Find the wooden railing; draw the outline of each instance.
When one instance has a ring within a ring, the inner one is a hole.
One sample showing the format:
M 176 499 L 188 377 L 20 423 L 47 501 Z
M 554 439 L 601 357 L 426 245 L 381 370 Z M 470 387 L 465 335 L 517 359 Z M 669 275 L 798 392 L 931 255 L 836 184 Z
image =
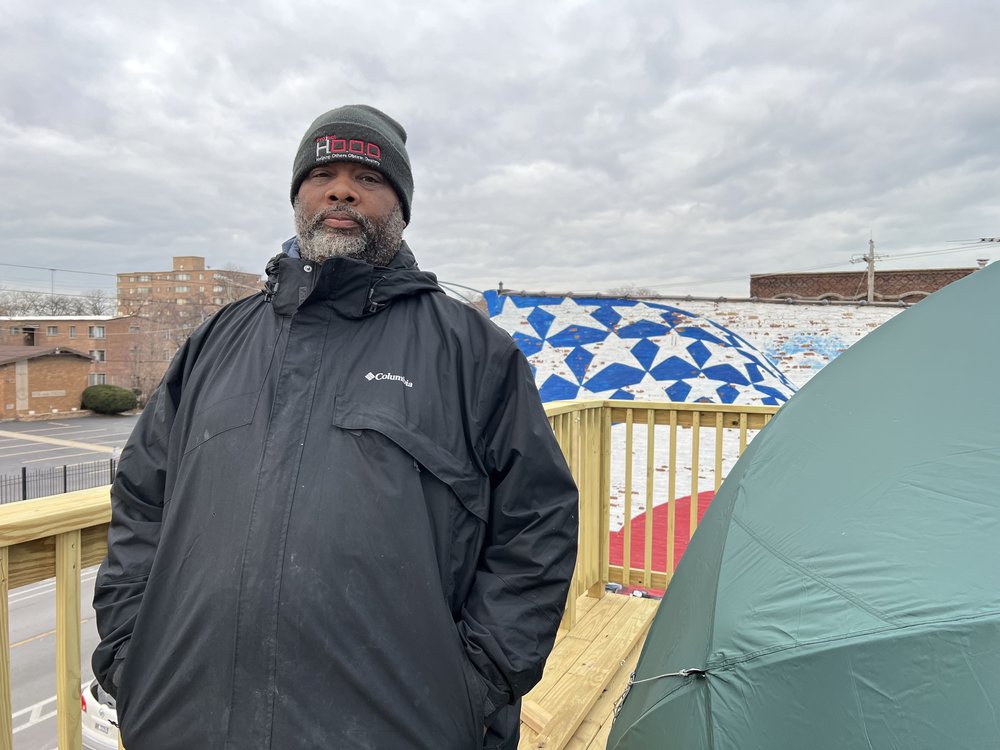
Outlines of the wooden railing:
M 578 560 L 563 625 L 570 628 L 576 619 L 575 602 L 581 594 L 601 596 L 608 581 L 664 589 L 676 563 L 671 554 L 678 527 L 675 504 L 681 484 L 696 499 L 703 481 L 716 490 L 726 471 L 751 438 L 770 418 L 776 408 L 611 401 L 587 401 L 550 404 L 545 410 L 580 489 L 579 540 Z M 56 677 L 58 749 L 81 749 L 81 691 L 80 570 L 98 564 L 106 553 L 107 526 L 110 520 L 109 487 L 103 487 L 0 506 L 0 750 L 13 749 L 8 591 L 12 589 L 54 577 L 56 582 Z M 644 511 L 650 514 L 655 504 L 668 502 L 668 539 L 656 541 L 668 544 L 666 570 L 653 568 L 654 540 L 651 523 L 645 523 L 644 565 L 637 567 L 630 564 L 632 495 L 644 489 Z M 623 498 L 624 557 L 621 565 L 612 565 L 609 558 L 613 505 L 611 501 L 617 491 Z M 692 501 L 688 536 L 697 527 L 697 503 Z M 658 473 L 668 478 L 662 497 L 655 484 Z M 643 454 L 639 473 L 627 456 L 636 458 Z
M 80 593 L 82 569 L 99 563 L 106 553 L 107 525 L 111 516 L 108 487 L 98 488 L 8 504 L 0 507 L 0 652 L 0 749 L 9 750 L 13 747 L 8 590 L 55 577 L 56 586 L 56 664 L 55 687 L 57 703 L 58 746 L 60 750 L 78 750 L 81 746 L 81 674 Z
M 766 425 L 778 407 L 622 401 L 581 401 L 550 404 L 545 409 L 580 490 L 580 514 L 578 561 L 562 627 L 571 628 L 576 621 L 575 602 L 583 593 L 601 597 L 608 582 L 665 590 L 678 561 L 675 551 L 680 534 L 688 540 L 698 526 L 699 496 L 706 490 L 716 490 L 753 435 Z M 633 565 L 635 542 L 632 537 L 634 494 L 640 494 L 643 514 L 642 564 Z M 610 558 L 610 534 L 612 527 L 621 529 L 622 560 L 613 564 Z M 666 533 L 654 539 L 653 508 L 666 506 Z M 678 519 L 678 499 L 689 498 L 686 518 Z M 657 569 L 653 563 L 656 552 L 664 552 L 665 564 Z M 611 501 L 619 497 L 620 510 Z M 618 515 L 612 524 L 612 512 Z

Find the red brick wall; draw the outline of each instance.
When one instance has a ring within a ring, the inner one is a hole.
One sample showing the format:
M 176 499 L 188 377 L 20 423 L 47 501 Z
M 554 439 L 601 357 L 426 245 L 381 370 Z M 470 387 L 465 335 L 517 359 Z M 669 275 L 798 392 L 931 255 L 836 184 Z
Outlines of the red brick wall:
M 768 299 L 791 296 L 810 299 L 867 299 L 867 271 L 852 272 L 751 275 L 750 296 L 762 299 Z M 875 271 L 875 301 L 896 301 L 903 299 L 908 302 L 914 302 L 939 289 L 972 273 L 977 269 L 928 269 Z
M 25 345 L 24 333 L 10 334 L 11 327 L 21 330 L 28 326 L 35 327 L 34 345 L 38 347 L 66 347 L 85 353 L 104 351 L 104 360 L 90 362 L 89 373 L 104 376 L 104 383 L 142 391 L 146 398 L 158 383 L 183 337 L 176 335 L 173 326 L 136 316 L 109 318 L 52 319 L 23 317 L 16 320 L 5 320 L 0 327 L 0 345 Z M 89 333 L 91 326 L 104 327 L 104 337 L 91 339 Z M 53 326 L 57 331 L 52 336 L 47 332 Z
M 87 387 L 90 362 L 72 354 L 61 354 L 44 356 L 28 360 L 28 408 L 20 412 L 16 409 L 16 362 L 0 367 L 0 395 L 0 417 L 8 419 L 33 414 L 51 414 L 55 409 L 59 412 L 68 412 L 75 409 L 79 410 L 83 391 Z

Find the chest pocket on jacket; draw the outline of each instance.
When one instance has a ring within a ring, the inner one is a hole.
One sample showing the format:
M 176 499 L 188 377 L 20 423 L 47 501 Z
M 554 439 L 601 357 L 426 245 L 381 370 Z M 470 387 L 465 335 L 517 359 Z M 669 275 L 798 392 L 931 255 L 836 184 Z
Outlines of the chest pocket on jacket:
M 488 521 L 488 479 L 479 469 L 479 462 L 467 449 L 464 435 L 454 442 L 458 447 L 445 448 L 436 440 L 429 437 L 405 422 L 402 416 L 381 404 L 351 402 L 343 398 L 338 398 L 334 408 L 333 425 L 344 430 L 371 430 L 377 432 L 394 443 L 439 480 L 451 489 L 465 508 L 484 522 Z M 456 424 L 454 429 L 462 429 Z
M 259 400 L 259 392 L 249 392 L 224 399 L 199 410 L 192 415 L 190 427 L 184 449 L 184 454 L 188 453 L 209 440 L 225 432 L 251 423 Z

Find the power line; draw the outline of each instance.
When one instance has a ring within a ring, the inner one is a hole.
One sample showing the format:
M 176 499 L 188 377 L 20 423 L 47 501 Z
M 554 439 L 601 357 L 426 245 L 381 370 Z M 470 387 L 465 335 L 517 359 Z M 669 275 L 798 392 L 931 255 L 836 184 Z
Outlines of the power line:
M 7 263 L 0 263 L 0 266 L 12 267 L 36 270 L 63 272 L 64 273 L 71 273 L 92 275 L 116 277 L 116 274 L 112 274 L 99 272 L 83 271 L 68 269 L 55 268 L 44 266 L 38 266 Z
M 957 242 L 968 243 L 956 248 L 945 248 L 927 251 L 880 256 L 884 259 L 904 259 L 916 257 L 924 257 L 962 252 L 967 252 L 988 243 L 1000 243 L 1000 237 L 992 238 L 987 237 L 969 240 L 947 241 L 952 243 Z M 651 289 L 689 287 L 693 284 L 714 284 L 741 281 L 745 281 L 750 274 L 725 278 L 700 278 L 692 279 L 681 282 L 669 282 L 644 284 L 640 286 Z M 850 261 L 841 261 L 836 263 L 801 268 L 768 274 L 759 274 L 763 276 L 835 269 L 847 265 Z M 582 290 L 583 294 L 589 290 Z

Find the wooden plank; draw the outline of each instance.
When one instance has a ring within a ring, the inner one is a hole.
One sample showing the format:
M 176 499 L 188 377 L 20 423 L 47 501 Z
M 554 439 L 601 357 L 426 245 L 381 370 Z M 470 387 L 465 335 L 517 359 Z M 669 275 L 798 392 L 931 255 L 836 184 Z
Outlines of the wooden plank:
M 714 476 L 714 491 L 717 492 L 723 481 L 722 472 L 723 444 L 724 427 L 723 426 L 723 415 L 719 412 L 716 416 L 716 430 L 715 453 Z
M 601 543 L 600 574 L 602 584 L 608 580 L 608 573 L 610 546 L 609 542 L 610 532 L 610 502 L 611 480 L 611 409 L 603 409 L 601 413 L 601 440 L 600 449 L 601 453 L 600 518 L 600 535 Z M 603 596 L 603 584 L 598 594 Z
M 541 705 L 545 705 L 545 699 L 550 692 L 581 657 L 589 646 L 591 641 L 575 637 L 570 633 L 559 640 L 547 659 L 542 678 L 524 697 Z
M 669 580 L 676 566 L 675 556 L 676 510 L 677 448 L 677 412 L 672 412 L 669 428 L 668 487 L 667 529 L 666 542 L 667 546 L 666 557 L 666 573 Z
M 644 585 L 648 587 L 652 566 L 653 513 L 655 454 L 655 435 L 654 412 L 648 411 L 647 417 L 646 481 L 644 555 Z
M 581 619 L 573 632 L 573 636 L 583 640 L 591 641 L 597 638 L 606 626 L 608 621 L 614 617 L 629 601 L 630 597 L 615 594 L 606 596 L 601 599 L 591 608 L 586 617 Z M 636 571 L 636 575 L 641 575 L 641 571 Z
M 543 732 L 538 733 L 528 730 L 523 733 L 518 747 L 523 750 L 562 750 L 566 745 L 607 687 L 620 666 L 622 655 L 630 652 L 646 633 L 656 611 L 655 602 L 630 597 L 628 606 L 623 608 L 607 625 L 605 629 L 586 651 L 583 656 L 556 685 L 546 697 L 543 707 L 553 715 Z
M 623 570 L 620 566 L 609 566 L 609 581 L 628 586 L 643 586 L 643 572 L 636 570 L 630 571 L 628 578 L 624 577 Z M 670 578 L 669 574 L 661 571 L 653 571 L 651 575 L 651 582 L 650 587 L 657 589 L 666 589 Z
M 577 614 L 578 620 L 582 619 L 592 608 L 596 604 L 599 599 L 591 596 L 589 594 L 580 597 L 577 603 Z
M 13 737 L 11 691 L 9 612 L 8 599 L 8 550 L 0 547 L 0 749 L 5 750 L 13 750 Z
M 565 750 L 604 750 L 607 742 L 614 716 L 614 707 L 624 693 L 629 681 L 629 677 L 635 670 L 645 639 L 644 637 L 623 660 L 621 666 L 609 684 L 567 745 Z
M 692 461 L 691 474 L 691 489 L 690 494 L 691 500 L 689 518 L 689 538 L 693 536 L 698 524 L 698 508 L 700 453 L 700 413 L 696 412 L 692 416 L 692 446 L 691 457 Z
M 607 624 L 628 601 L 628 597 L 616 595 L 609 595 L 600 600 L 584 596 L 579 598 L 578 607 L 586 607 L 585 612 L 578 617 L 578 625 L 572 630 L 560 631 L 546 664 L 542 679 L 525 697 L 540 702 L 551 688 L 568 670 L 593 640 L 603 631 Z
M 60 534 L 56 539 L 56 686 L 57 710 L 57 730 L 59 750 L 82 750 L 82 741 L 80 691 L 81 683 L 80 664 L 81 654 L 80 631 L 80 581 L 81 535 L 78 529 Z
M 39 539 L 109 522 L 111 518 L 109 486 L 13 503 L 0 506 L 0 547 L 10 546 L 24 542 Z
M 624 517 L 623 536 L 623 566 L 627 574 L 631 565 L 631 529 L 632 507 L 633 435 L 633 410 L 627 409 L 625 420 L 626 439 L 625 450 L 625 480 L 623 504 Z
M 624 421 L 626 410 L 640 410 L 653 409 L 656 413 L 656 425 L 665 425 L 669 423 L 669 413 L 676 410 L 679 425 L 683 427 L 691 427 L 696 414 L 722 412 L 724 425 L 728 428 L 735 428 L 739 426 L 739 414 L 746 413 L 749 429 L 761 429 L 772 414 L 777 411 L 777 407 L 745 405 L 735 408 L 731 405 L 718 405 L 701 403 L 695 404 L 663 402 L 644 402 L 640 401 L 618 402 L 607 402 L 612 413 L 612 420 L 619 423 Z
M 552 718 L 551 714 L 534 701 L 525 698 L 522 702 L 521 715 L 520 713 L 521 722 L 535 732 L 541 732 Z
M 20 543 L 8 548 L 9 557 L 8 584 L 11 589 L 52 578 L 55 574 L 55 542 L 53 537 Z M 82 529 L 81 536 L 81 567 L 86 568 L 100 563 L 106 555 L 107 524 Z

